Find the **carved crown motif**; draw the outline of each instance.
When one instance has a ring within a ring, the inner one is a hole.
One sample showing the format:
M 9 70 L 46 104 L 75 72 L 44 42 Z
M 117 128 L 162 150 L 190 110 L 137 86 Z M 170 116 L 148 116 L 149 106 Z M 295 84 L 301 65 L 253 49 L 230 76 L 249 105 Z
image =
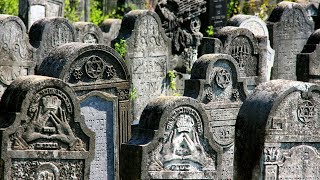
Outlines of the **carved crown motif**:
M 176 121 L 176 125 L 179 133 L 180 132 L 185 131 L 189 132 L 193 129 L 192 128 L 194 125 L 193 119 L 188 115 L 180 115 L 178 118 L 177 123 Z
M 57 110 L 59 106 L 60 108 L 61 104 L 61 100 L 56 96 L 46 96 L 42 98 L 42 102 L 44 106 L 45 109 L 48 110 Z

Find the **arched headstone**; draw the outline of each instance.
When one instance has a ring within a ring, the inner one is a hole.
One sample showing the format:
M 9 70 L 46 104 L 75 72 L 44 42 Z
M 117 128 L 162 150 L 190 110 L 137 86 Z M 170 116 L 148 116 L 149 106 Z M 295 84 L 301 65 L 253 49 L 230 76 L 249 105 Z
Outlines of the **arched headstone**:
M 76 31 L 77 37 L 77 41 L 79 42 L 86 43 L 99 44 L 103 44 L 103 35 L 101 29 L 96 25 L 90 22 L 76 22 L 72 25 L 74 25 Z
M 253 94 L 246 99 L 240 109 L 236 124 L 235 151 L 235 179 L 243 180 L 252 179 L 315 179 L 319 178 L 319 163 L 320 159 L 319 152 L 320 138 L 319 129 L 320 125 L 318 109 L 320 106 L 320 87 L 315 84 L 285 80 L 273 80 L 258 86 Z
M 207 54 L 200 57 L 195 63 L 192 70 L 190 80 L 186 80 L 186 84 L 184 96 L 188 96 L 196 99 L 203 104 L 203 106 L 208 116 L 210 135 L 216 143 L 223 151 L 221 164 L 218 164 L 218 179 L 233 179 L 234 142 L 235 126 L 238 113 L 243 102 L 249 93 L 246 84 L 246 79 L 240 77 L 240 72 L 238 64 L 234 58 L 226 54 Z
M 74 28 L 72 24 L 66 19 L 62 18 L 58 18 L 54 17 L 56 18 L 46 18 L 36 21 L 31 27 L 29 33 L 30 43 L 36 50 L 34 57 L 35 61 L 37 62 L 37 66 L 40 66 L 45 57 L 48 56 L 52 49 L 66 43 L 72 42 L 76 42 L 76 37 Z
M 118 179 L 118 160 L 119 156 L 118 152 L 121 143 L 125 142 L 130 138 L 132 121 L 129 97 L 130 82 L 128 70 L 123 60 L 115 50 L 107 46 L 75 42 L 66 44 L 58 47 L 45 59 L 39 68 L 39 74 L 58 78 L 69 84 L 76 92 L 81 101 L 81 114 L 85 116 L 85 121 L 88 127 L 98 134 L 99 139 L 96 142 L 96 155 L 91 164 L 92 168 L 90 174 L 90 179 L 112 178 Z
M 133 91 L 136 91 L 137 98 L 133 100 L 133 114 L 135 122 L 139 122 L 141 113 L 149 101 L 154 97 L 167 94 L 166 75 L 169 70 L 169 62 L 171 53 L 170 42 L 165 34 L 160 20 L 158 16 L 155 12 L 144 10 L 134 10 L 136 11 L 131 11 L 126 15 L 122 21 L 122 26 L 117 40 L 123 38 L 126 40 L 127 48 L 126 59 L 128 68 L 132 78 L 132 85 Z
M 228 21 L 228 25 L 233 26 L 241 27 L 242 28 L 246 28 L 252 32 L 257 38 L 259 41 L 259 47 L 261 54 L 261 58 L 266 58 L 266 60 L 262 60 L 260 66 L 261 78 L 261 82 L 263 82 L 267 81 L 271 79 L 271 69 L 273 65 L 275 51 L 271 48 L 269 38 L 269 34 L 266 23 L 256 16 L 239 14 L 234 16 Z
M 314 30 L 314 24 L 308 17 L 304 8 L 300 5 L 296 3 L 284 1 L 278 4 L 277 6 L 272 12 L 267 22 L 268 29 L 269 29 L 271 45 L 275 52 L 275 56 L 273 70 L 272 79 L 282 79 L 295 80 L 297 79 L 296 74 L 296 55 L 302 51 L 304 45 L 306 44 L 307 40 Z
M 154 99 L 147 105 L 142 114 L 140 124 L 140 132 L 135 135 L 130 141 L 122 145 L 121 154 L 121 159 L 120 163 L 121 167 L 120 173 L 123 179 L 217 179 L 217 166 L 221 161 L 220 156 L 221 150 L 214 143 L 210 135 L 209 130 L 208 118 L 202 106 L 194 99 L 187 97 L 165 96 Z
M 37 63 L 33 59 L 33 54 L 34 50 L 29 43 L 26 28 L 21 19 L 15 16 L 5 15 L 0 15 L 0 55 L 1 53 L 0 60 L 0 97 L 1 97 L 6 87 L 15 79 L 20 76 L 34 74 L 34 69 Z
M 41 76 L 37 76 L 32 75 L 18 78 L 7 88 L 0 102 L 1 112 L 1 119 L 0 123 L 1 129 L 1 162 L 4 163 L 0 167 L 0 177 L 3 179 L 69 179 L 77 178 L 82 179 L 89 179 L 90 163 L 94 156 L 95 145 L 94 147 L 95 137 L 93 132 L 86 127 L 83 117 L 80 114 L 80 106 L 76 98 L 74 91 L 65 83 L 59 79 Z

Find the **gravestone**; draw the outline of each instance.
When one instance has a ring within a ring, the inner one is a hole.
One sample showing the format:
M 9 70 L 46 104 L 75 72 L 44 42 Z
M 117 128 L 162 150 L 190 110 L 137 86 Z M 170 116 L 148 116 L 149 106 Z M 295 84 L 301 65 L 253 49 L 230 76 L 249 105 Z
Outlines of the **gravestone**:
M 208 116 L 210 136 L 221 149 L 223 149 L 222 160 L 217 171 L 218 179 L 233 179 L 234 140 L 236 119 L 240 108 L 248 93 L 249 93 L 246 86 L 246 79 L 240 77 L 240 72 L 238 64 L 234 58 L 226 54 L 207 54 L 200 57 L 195 63 L 192 69 L 191 78 L 190 80 L 186 80 L 185 85 L 186 85 L 184 95 L 195 99 L 202 103 L 205 110 Z
M 44 18 L 34 23 L 31 27 L 29 33 L 30 43 L 36 50 L 34 57 L 34 59 L 37 63 L 37 67 L 38 65 L 39 67 L 45 57 L 51 52 L 51 50 L 63 44 L 76 41 L 76 37 L 74 28 L 72 24 L 66 19 L 62 18 Z
M 266 63 L 261 65 L 262 70 L 261 68 L 262 83 L 271 79 L 271 69 L 273 65 L 275 51 L 271 48 L 269 38 L 269 34 L 266 23 L 256 16 L 239 14 L 241 15 L 236 15 L 231 18 L 228 22 L 228 25 L 233 26 L 245 28 L 249 29 L 257 38 L 259 41 L 259 47 L 261 54 L 267 55 L 266 56 L 267 60 L 265 61 L 260 62 L 262 63 Z M 266 44 L 262 44 L 265 42 L 266 40 Z
M 31 25 L 38 20 L 42 19 L 46 17 L 63 17 L 64 7 L 65 0 L 48 0 L 44 1 L 34 0 L 19 0 L 19 16 L 23 21 L 28 28 L 29 30 L 31 26 Z
M 6 87 L 10 85 L 13 80 L 20 76 L 34 74 L 34 69 L 36 64 L 33 60 L 32 57 L 34 49 L 31 46 L 28 41 L 28 37 L 27 33 L 26 28 L 21 19 L 15 16 L 5 15 L 0 15 L 0 55 L 1 53 L 0 62 L 0 97 L 1 97 Z
M 103 33 L 104 40 L 104 44 L 111 46 L 111 42 L 115 39 L 116 39 L 119 34 L 119 33 L 121 26 L 122 20 L 120 19 L 106 19 L 101 23 L 100 27 Z
M 151 11 L 143 10 L 137 10 L 128 12 L 123 18 L 119 36 L 118 36 L 117 40 L 125 38 L 127 46 L 126 61 L 132 80 L 132 91 L 136 93 L 136 99 L 133 100 L 133 115 L 135 125 L 139 122 L 140 116 L 144 108 L 151 99 L 158 96 L 167 94 L 166 75 L 169 70 L 169 63 L 171 52 L 170 42 L 161 26 L 161 22 L 157 14 Z
M 234 179 L 244 180 L 251 179 L 319 179 L 319 163 L 320 159 L 319 154 L 319 129 L 320 125 L 318 109 L 320 104 L 320 88 L 318 85 L 296 81 L 282 80 L 274 80 L 262 84 L 257 87 L 255 93 L 248 97 L 244 102 L 239 112 L 236 125 L 235 152 L 235 164 L 236 174 Z
M 1 129 L 1 153 L 0 153 L 2 164 L 0 167 L 0 179 L 89 179 L 90 163 L 94 155 L 94 150 L 95 134 L 87 128 L 80 113 L 80 107 L 73 90 L 65 83 L 58 79 L 40 76 L 31 75 L 18 78 L 7 88 L 0 102 L 1 112 L 1 119 L 0 123 Z
M 247 86 L 248 90 L 253 91 L 257 84 L 263 81 L 262 71 L 263 65 L 266 65 L 267 59 L 263 57 L 262 53 L 259 48 L 259 44 L 258 40 L 251 31 L 245 28 L 234 27 L 230 26 L 226 26 L 219 31 L 215 34 L 215 38 L 219 39 L 222 42 L 216 41 L 216 42 L 223 45 L 219 53 L 228 54 L 232 56 L 238 63 L 240 73 L 239 76 L 247 79 Z
M 205 34 L 205 30 L 206 30 L 208 26 L 213 26 L 215 32 L 227 25 L 227 14 L 228 4 L 228 0 L 206 0 L 206 9 L 207 9 L 206 13 L 205 13 L 200 16 L 201 18 L 202 25 L 201 28 L 202 29 L 201 32 Z
M 302 6 L 296 3 L 288 2 L 285 1 L 278 4 L 277 6 L 272 12 L 267 22 L 268 29 L 269 29 L 271 45 L 275 52 L 275 56 L 273 70 L 272 79 L 283 79 L 296 80 L 296 55 L 301 52 L 308 38 L 314 30 L 314 23 L 310 21 L 305 11 Z
M 62 45 L 57 48 L 44 60 L 39 69 L 38 73 L 42 75 L 59 78 L 70 85 L 75 91 L 81 102 L 81 114 L 84 115 L 87 126 L 97 134 L 95 157 L 91 164 L 90 179 L 118 179 L 119 148 L 121 143 L 128 141 L 131 133 L 131 112 L 129 98 L 130 81 L 129 74 L 124 61 L 114 49 L 104 45 L 90 44 L 75 42 Z
M 308 82 L 319 83 L 320 81 L 320 69 L 318 57 L 319 57 L 320 49 L 319 45 L 320 41 L 320 30 L 318 29 L 310 36 L 308 40 L 301 53 L 297 55 L 297 80 L 302 81 Z
M 209 127 L 208 118 L 201 104 L 189 97 L 163 96 L 155 99 L 148 104 L 144 110 L 141 117 L 139 133 L 128 142 L 122 145 L 121 152 L 121 159 L 120 163 L 121 167 L 121 176 L 125 179 L 217 179 L 217 166 L 221 161 L 220 154 L 221 150 L 215 144 L 209 132 Z
M 88 43 L 99 44 L 103 44 L 103 35 L 101 29 L 96 25 L 90 22 L 76 22 L 72 25 L 74 25 L 76 31 L 77 39 L 78 42 Z

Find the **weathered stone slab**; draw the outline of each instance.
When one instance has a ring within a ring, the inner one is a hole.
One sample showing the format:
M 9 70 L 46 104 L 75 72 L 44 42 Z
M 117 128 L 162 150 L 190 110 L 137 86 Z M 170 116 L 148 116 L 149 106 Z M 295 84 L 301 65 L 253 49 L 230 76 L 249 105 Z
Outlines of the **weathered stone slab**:
M 15 79 L 20 76 L 34 74 L 34 69 L 36 64 L 32 58 L 33 52 L 34 50 L 29 43 L 26 28 L 21 19 L 15 16 L 5 15 L 0 15 L 0 55 L 1 53 L 0 60 L 0 97 L 1 97 L 6 87 Z
M 103 35 L 101 29 L 96 25 L 90 22 L 76 22 L 72 25 L 74 25 L 76 31 L 77 39 L 78 42 L 88 43 L 97 44 L 103 44 Z
M 246 83 L 246 79 L 240 77 L 240 73 L 239 66 L 235 59 L 226 54 L 207 54 L 200 57 L 195 63 L 193 67 L 190 80 L 186 80 L 186 84 L 184 96 L 188 96 L 198 100 L 199 102 L 203 103 L 204 108 L 208 116 L 210 135 L 215 142 L 223 151 L 221 155 L 222 156 L 222 160 L 217 171 L 217 179 L 233 179 L 234 140 L 236 119 L 240 108 L 248 93 Z
M 98 138 L 96 142 L 96 154 L 95 158 L 92 162 L 92 168 L 90 172 L 90 179 L 118 179 L 119 148 L 121 143 L 126 142 L 130 138 L 132 121 L 129 97 L 130 81 L 129 74 L 124 61 L 116 51 L 108 46 L 75 42 L 62 45 L 57 48 L 44 60 L 39 69 L 39 74 L 58 78 L 66 82 L 75 90 L 81 101 L 81 114 L 84 115 L 87 126 L 95 132 Z
M 30 29 L 29 34 L 30 42 L 33 47 L 37 49 L 35 53 L 34 58 L 37 63 L 37 66 L 40 66 L 43 60 L 46 56 L 48 56 L 52 49 L 66 43 L 72 42 L 76 42 L 76 37 L 74 28 L 72 24 L 66 19 L 62 18 L 44 18 L 34 23 Z
M 29 29 L 30 29 L 31 25 L 38 20 L 42 19 L 46 17 L 63 17 L 64 7 L 64 0 L 19 0 L 19 16 L 23 21 L 28 28 Z
M 140 132 L 128 142 L 122 145 L 121 154 L 121 172 L 122 178 L 129 179 L 217 179 L 217 166 L 221 161 L 220 153 L 221 151 L 214 142 L 209 132 L 209 125 L 208 118 L 201 104 L 192 98 L 171 96 L 163 96 L 151 101 L 144 110 L 141 117 L 140 126 Z
M 269 34 L 266 23 L 256 16 L 239 14 L 241 15 L 236 15 L 231 18 L 228 22 L 228 25 L 246 28 L 252 32 L 257 38 L 259 41 L 259 49 L 261 56 L 265 56 L 266 60 L 262 60 L 261 63 L 260 67 L 261 75 L 261 82 L 263 82 L 267 81 L 271 79 L 271 69 L 273 65 L 274 61 L 274 57 L 275 51 L 271 48 L 269 38 Z
M 71 179 L 75 178 L 82 179 L 89 179 L 90 162 L 93 158 L 95 149 L 94 148 L 95 136 L 93 132 L 88 129 L 80 113 L 80 106 L 76 98 L 74 91 L 65 83 L 58 79 L 40 76 L 35 76 L 31 75 L 18 78 L 7 88 L 0 102 L 1 112 L 1 119 L 0 123 L 1 129 L 1 151 L 0 156 L 3 163 L 0 167 L 0 175 L 1 179 Z
M 318 169 L 319 165 L 319 129 L 320 125 L 318 109 L 320 102 L 319 93 L 320 87 L 314 84 L 284 80 L 275 80 L 259 85 L 255 92 L 250 96 L 244 102 L 239 112 L 236 125 L 235 152 L 235 166 L 236 172 L 235 179 L 306 179 L 315 179 L 319 178 L 319 173 Z
M 273 70 L 272 79 L 284 79 L 295 80 L 297 79 L 296 74 L 296 55 L 301 52 L 307 40 L 312 33 L 314 29 L 314 24 L 308 17 L 304 8 L 300 5 L 296 3 L 288 2 L 280 2 L 277 6 L 272 12 L 267 22 L 268 27 L 270 35 L 271 46 L 275 51 L 275 56 Z
M 119 33 L 121 26 L 122 20 L 120 19 L 106 19 L 101 23 L 100 27 L 103 33 L 104 40 L 104 44 L 111 46 L 111 42 L 115 39 L 116 39 L 119 34 Z
M 124 17 L 118 38 L 118 40 L 122 38 L 126 40 L 127 48 L 126 58 L 128 68 L 131 75 L 133 91 L 136 91 L 137 98 L 133 101 L 133 110 L 134 120 L 136 123 L 140 121 L 140 116 L 144 108 L 151 99 L 158 96 L 167 94 L 166 76 L 168 69 L 171 52 L 170 42 L 161 26 L 161 22 L 158 16 L 155 12 L 144 10 L 134 10 L 136 11 L 131 11 Z

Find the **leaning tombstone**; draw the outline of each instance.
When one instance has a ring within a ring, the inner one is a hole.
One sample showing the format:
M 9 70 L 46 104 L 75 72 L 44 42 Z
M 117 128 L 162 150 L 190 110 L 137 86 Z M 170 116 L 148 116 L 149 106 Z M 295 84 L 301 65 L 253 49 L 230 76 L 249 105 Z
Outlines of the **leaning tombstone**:
M 95 136 L 93 132 L 87 128 L 80 113 L 80 107 L 73 90 L 65 83 L 58 79 L 47 77 L 30 75 L 17 78 L 6 90 L 0 102 L 1 112 L 0 129 L 1 139 L 1 151 L 0 155 L 2 163 L 0 167 L 0 179 L 89 179 L 90 163 L 94 155 L 94 148 Z
M 26 28 L 21 19 L 15 16 L 5 15 L 0 15 L 0 55 L 1 53 L 0 62 L 0 97 L 1 97 L 6 87 L 9 86 L 12 81 L 18 77 L 21 76 L 34 74 L 34 69 L 36 64 L 32 58 L 34 50 L 29 43 Z
M 217 52 L 219 53 L 228 54 L 232 56 L 236 60 L 238 64 L 240 73 L 240 77 L 247 78 L 247 88 L 252 92 L 256 85 L 263 81 L 263 77 L 262 68 L 266 63 L 267 59 L 263 57 L 263 53 L 259 48 L 259 44 L 258 40 L 251 31 L 245 28 L 226 26 L 219 31 L 215 34 L 215 38 L 219 39 L 224 47 L 221 48 L 221 52 Z M 216 42 L 220 44 L 217 40 Z
M 320 83 L 320 66 L 319 62 L 320 50 L 319 43 L 320 45 L 320 29 L 318 29 L 310 36 L 308 40 L 301 53 L 297 55 L 297 80 L 301 81 L 317 83 Z
M 103 35 L 101 29 L 96 25 L 90 22 L 76 22 L 72 25 L 74 25 L 76 33 L 77 38 L 77 42 L 89 43 L 96 44 L 103 44 Z
M 28 29 L 30 29 L 31 25 L 38 20 L 42 19 L 46 17 L 63 17 L 64 7 L 65 0 L 50 0 L 46 1 L 32 0 L 19 0 L 19 16 L 23 21 Z
M 267 81 L 271 79 L 271 69 L 273 65 L 275 52 L 271 47 L 270 45 L 269 34 L 266 23 L 256 16 L 239 14 L 234 16 L 228 21 L 228 25 L 233 26 L 244 28 L 246 28 L 252 32 L 257 38 L 259 42 L 259 48 L 262 55 L 267 56 L 261 58 L 266 58 L 266 61 L 262 61 L 261 68 L 261 72 L 262 80 L 260 81 L 264 82 Z
M 273 80 L 258 86 L 253 94 L 246 99 L 240 109 L 236 124 L 235 151 L 235 174 L 234 179 L 240 180 L 255 179 L 319 179 L 319 163 L 320 159 L 319 152 L 320 138 L 319 129 L 320 125 L 318 109 L 320 106 L 320 87 L 315 84 L 285 80 Z
M 116 39 L 119 34 L 119 33 L 121 26 L 122 20 L 120 19 L 106 19 L 101 23 L 100 27 L 103 33 L 104 40 L 104 44 L 111 46 L 111 42 L 115 39 Z
M 209 132 L 209 124 L 207 115 L 200 103 L 193 99 L 188 97 L 166 96 L 162 96 L 149 102 L 143 112 L 141 117 L 139 133 L 128 142 L 122 145 L 121 151 L 120 172 L 122 179 L 218 179 L 217 171 L 220 168 L 217 166 L 221 161 L 220 155 L 221 151 L 214 142 Z
M 76 41 L 76 37 L 74 28 L 73 26 L 67 19 L 63 18 L 45 18 L 35 22 L 31 27 L 29 33 L 30 43 L 36 50 L 34 57 L 34 59 L 37 63 L 37 66 L 40 66 L 43 60 L 51 51 L 53 49 L 63 44 Z
M 246 86 L 246 80 L 240 77 L 240 72 L 238 62 L 228 54 L 207 54 L 200 57 L 195 63 L 192 69 L 190 80 L 186 80 L 185 84 L 186 86 L 184 96 L 192 97 L 202 103 L 208 117 L 210 136 L 219 147 L 223 150 L 221 163 L 219 164 L 218 175 L 218 179 L 233 179 L 234 139 L 236 119 L 240 108 L 248 93 L 249 93 Z
M 307 40 L 314 30 L 314 23 L 311 21 L 309 19 L 304 8 L 300 5 L 296 3 L 284 1 L 278 4 L 277 6 L 272 12 L 267 22 L 268 29 L 269 29 L 271 45 L 275 52 L 275 56 L 272 76 L 271 79 L 282 79 L 295 80 L 297 79 L 296 74 L 296 55 L 302 51 L 304 45 L 306 44 Z
M 90 179 L 118 179 L 119 149 L 121 143 L 128 141 L 131 133 L 131 112 L 129 98 L 130 81 L 129 74 L 124 61 L 116 51 L 108 46 L 75 42 L 62 45 L 57 48 L 46 58 L 45 58 L 38 71 L 39 74 L 58 78 L 69 84 L 75 91 L 80 101 L 81 113 L 84 117 L 86 125 L 97 134 L 95 157 L 91 164 Z
M 165 34 L 163 29 L 161 26 L 161 22 L 158 16 L 155 12 L 144 10 L 137 10 L 128 12 L 123 18 L 119 36 L 116 40 L 125 39 L 127 48 L 127 51 L 125 57 L 132 80 L 132 92 L 135 92 L 135 98 L 133 101 L 133 115 L 135 125 L 139 122 L 140 116 L 144 108 L 151 99 L 158 96 L 167 94 L 166 75 L 169 69 L 168 64 L 170 59 L 171 51 L 170 41 Z

